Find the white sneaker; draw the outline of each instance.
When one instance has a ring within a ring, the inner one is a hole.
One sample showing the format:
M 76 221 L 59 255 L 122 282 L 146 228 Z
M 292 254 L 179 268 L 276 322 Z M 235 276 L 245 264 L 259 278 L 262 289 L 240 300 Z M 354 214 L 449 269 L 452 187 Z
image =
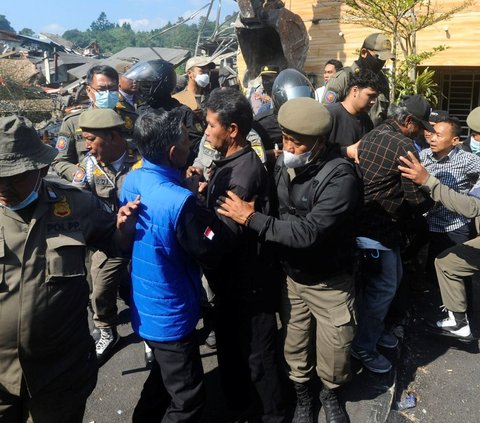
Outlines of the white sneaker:
M 100 328 L 100 337 L 95 345 L 96 349 L 96 355 L 99 362 L 102 363 L 107 359 L 110 353 L 118 342 L 120 338 L 115 328 Z
M 452 311 L 448 310 L 448 317 L 442 320 L 437 321 L 436 324 L 437 328 L 448 332 L 454 336 L 461 338 L 472 338 L 471 331 L 466 313 L 464 314 L 464 318 L 458 321 Z

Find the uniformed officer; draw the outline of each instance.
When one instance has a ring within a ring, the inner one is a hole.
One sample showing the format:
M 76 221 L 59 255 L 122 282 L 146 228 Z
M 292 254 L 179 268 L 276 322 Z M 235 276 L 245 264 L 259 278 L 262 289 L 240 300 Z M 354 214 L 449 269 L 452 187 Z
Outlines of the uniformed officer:
M 87 89 L 87 93 L 91 101 L 91 108 L 106 108 L 115 109 L 124 120 L 124 130 L 128 138 L 130 138 L 133 130 L 133 126 L 137 116 L 135 112 L 119 103 L 119 77 L 117 72 L 114 68 L 104 65 L 97 65 L 89 69 L 86 77 Z M 57 140 L 56 147 L 58 154 L 51 166 L 59 176 L 71 182 L 77 169 L 77 165 L 84 157 L 87 152 L 84 141 L 81 135 L 81 131 L 78 125 L 78 121 L 81 111 L 66 115 L 62 123 Z
M 124 178 L 132 168 L 141 166 L 141 157 L 132 144 L 128 144 L 124 137 L 122 130 L 124 123 L 120 116 L 111 109 L 90 109 L 82 113 L 79 118 L 79 126 L 81 130 L 87 153 L 79 165 L 73 179 L 73 185 L 89 190 L 97 197 L 104 201 L 115 214 L 119 208 L 119 194 Z M 116 303 L 118 286 L 121 281 L 129 285 L 129 273 L 127 268 L 128 260 L 124 259 L 109 258 L 101 251 L 96 251 L 91 257 L 92 292 L 91 301 L 94 312 L 94 324 L 100 331 L 96 344 L 96 353 L 100 363 L 104 362 L 120 338 L 116 330 L 117 318 L 117 308 Z
M 389 86 L 388 81 L 382 70 L 386 60 L 396 58 L 391 52 L 392 46 L 390 41 L 383 33 L 375 33 L 370 35 L 365 39 L 360 52 L 359 58 L 353 63 L 351 67 L 345 67 L 336 73 L 331 77 L 326 85 L 322 101 L 323 105 L 343 101 L 347 94 L 350 73 L 360 73 L 360 69 L 369 69 L 379 75 L 380 79 L 380 86 L 379 95 L 375 104 L 370 110 L 369 115 L 375 127 L 385 120 L 389 104 Z
M 91 194 L 43 179 L 56 153 L 54 149 L 42 143 L 32 125 L 27 119 L 14 115 L 0 118 L 0 270 L 1 274 L 0 285 L 0 421 L 10 423 L 29 421 L 36 423 L 81 423 L 87 398 L 95 387 L 97 372 L 93 341 L 89 333 L 87 317 L 88 286 L 85 279 L 84 265 L 86 245 L 101 249 L 113 255 L 116 244 L 113 239 L 121 240 L 121 232 L 115 229 L 115 219 L 110 210 Z M 121 223 L 126 215 L 122 207 L 118 224 L 120 228 L 126 228 Z M 127 218 L 127 228 L 132 228 Z

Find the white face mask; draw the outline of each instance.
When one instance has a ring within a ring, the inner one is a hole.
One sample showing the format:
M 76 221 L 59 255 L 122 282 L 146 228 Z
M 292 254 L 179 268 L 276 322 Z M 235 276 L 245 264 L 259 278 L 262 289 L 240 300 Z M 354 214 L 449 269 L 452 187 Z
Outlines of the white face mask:
M 284 163 L 287 168 L 298 168 L 304 166 L 309 163 L 310 158 L 313 150 L 317 144 L 318 140 L 317 140 L 311 150 L 301 154 L 297 155 L 289 152 L 285 150 L 283 152 L 283 159 Z
M 209 74 L 197 74 L 195 78 L 195 81 L 199 87 L 203 88 L 207 86 L 208 85 L 210 81 L 209 76 Z

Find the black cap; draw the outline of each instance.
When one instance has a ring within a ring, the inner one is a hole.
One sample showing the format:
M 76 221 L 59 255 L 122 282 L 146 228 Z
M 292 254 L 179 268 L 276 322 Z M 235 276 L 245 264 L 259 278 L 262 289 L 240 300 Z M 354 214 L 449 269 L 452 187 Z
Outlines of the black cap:
M 424 97 L 420 95 L 408 95 L 403 97 L 400 104 L 404 106 L 410 114 L 418 120 L 426 130 L 430 132 L 434 132 L 434 128 L 429 122 L 431 110 L 430 104 L 426 101 Z
M 444 121 L 450 117 L 448 112 L 443 110 L 432 110 L 429 117 L 429 122 L 433 122 L 436 123 Z

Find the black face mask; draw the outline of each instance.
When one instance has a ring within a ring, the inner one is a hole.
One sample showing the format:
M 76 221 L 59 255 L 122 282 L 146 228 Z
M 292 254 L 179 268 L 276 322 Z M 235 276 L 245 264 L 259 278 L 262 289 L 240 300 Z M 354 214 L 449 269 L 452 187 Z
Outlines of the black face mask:
M 366 58 L 360 57 L 361 67 L 369 69 L 373 72 L 375 73 L 379 73 L 383 67 L 385 63 L 385 61 L 378 59 L 376 55 L 372 55 L 368 51 Z

